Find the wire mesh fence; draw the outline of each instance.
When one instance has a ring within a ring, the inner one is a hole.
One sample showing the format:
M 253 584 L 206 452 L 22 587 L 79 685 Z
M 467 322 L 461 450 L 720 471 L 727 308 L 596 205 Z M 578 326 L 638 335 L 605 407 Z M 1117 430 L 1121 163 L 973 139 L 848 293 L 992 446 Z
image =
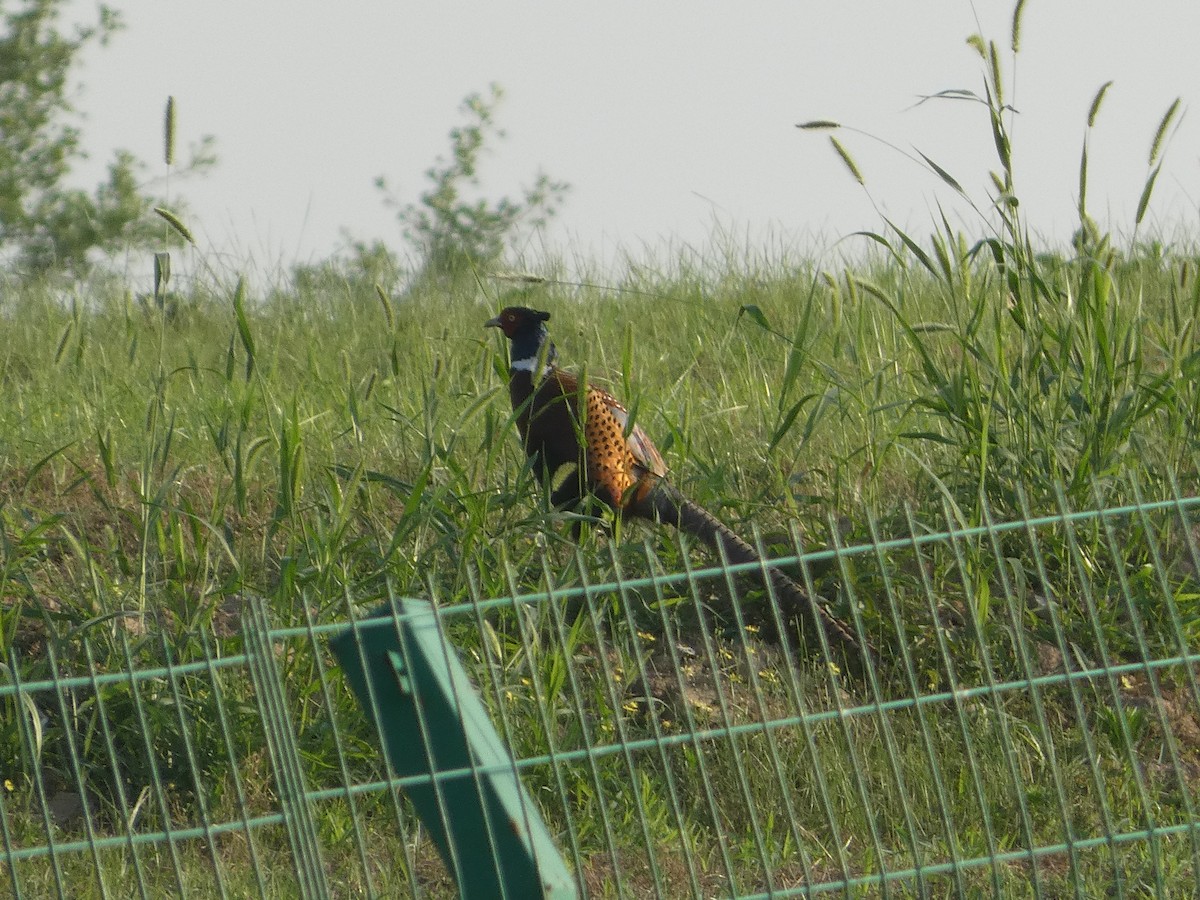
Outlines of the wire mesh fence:
M 346 596 L 341 621 L 316 621 L 329 598 L 302 598 L 298 627 L 272 627 L 280 613 L 269 598 L 242 597 L 225 635 L 204 632 L 169 644 L 152 626 L 118 614 L 10 647 L 0 677 L 0 888 L 25 896 L 454 896 L 470 871 L 497 866 L 489 825 L 438 847 L 452 828 L 451 785 L 508 778 L 522 824 L 542 822 L 580 896 L 1188 896 L 1200 890 L 1195 788 L 1200 784 L 1200 682 L 1197 678 L 1200 564 L 1195 522 L 1200 499 L 1176 495 L 1117 508 L 1059 509 L 1013 522 L 967 522 L 949 505 L 941 522 L 869 522 L 871 541 L 777 559 L 811 593 L 820 595 L 878 650 L 862 668 L 829 649 L 814 628 L 778 615 L 767 580 L 751 566 L 704 566 L 684 551 L 670 573 L 649 546 L 607 544 L 609 580 L 590 584 L 581 551 L 550 547 L 509 573 L 513 596 L 441 604 L 430 614 L 387 595 Z M 424 657 L 466 674 L 443 682 L 452 709 L 478 703 L 509 755 L 470 754 L 449 766 L 410 638 L 391 657 L 398 693 L 415 698 L 416 722 L 407 732 L 428 770 L 389 769 L 373 719 L 397 715 L 378 689 L 359 705 L 329 644 L 340 638 L 365 661 L 361 636 L 373 628 L 398 636 L 421 615 L 438 638 Z M 52 677 L 28 679 L 34 657 Z M 431 817 L 421 806 L 421 789 L 435 800 Z M 366 620 L 382 600 L 383 618 Z

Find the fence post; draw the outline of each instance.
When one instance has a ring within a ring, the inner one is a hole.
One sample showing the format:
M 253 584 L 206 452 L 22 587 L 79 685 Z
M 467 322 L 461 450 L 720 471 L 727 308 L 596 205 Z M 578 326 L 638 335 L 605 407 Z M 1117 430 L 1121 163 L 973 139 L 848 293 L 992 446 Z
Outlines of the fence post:
M 329 642 L 362 706 L 371 711 L 395 776 L 414 781 L 403 786 L 466 898 L 524 897 L 576 898 L 575 885 L 534 803 L 519 781 L 515 767 L 430 606 L 424 601 L 402 600 L 355 625 Z

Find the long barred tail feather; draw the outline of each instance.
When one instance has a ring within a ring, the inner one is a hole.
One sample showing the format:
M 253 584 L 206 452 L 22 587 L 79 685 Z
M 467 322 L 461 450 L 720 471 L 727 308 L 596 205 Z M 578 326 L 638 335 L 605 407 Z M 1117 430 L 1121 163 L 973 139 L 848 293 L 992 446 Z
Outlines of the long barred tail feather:
M 764 563 L 761 554 L 707 510 L 685 497 L 663 479 L 656 485 L 649 498 L 658 519 L 700 539 L 718 552 L 722 549 L 730 563 Z M 812 597 L 776 567 L 767 567 L 784 622 L 800 613 L 821 627 L 832 645 L 839 645 L 861 657 L 874 656 L 874 650 L 869 643 L 860 640 L 847 624 L 832 614 L 820 600 Z M 774 630 L 774 617 L 768 617 L 762 624 Z

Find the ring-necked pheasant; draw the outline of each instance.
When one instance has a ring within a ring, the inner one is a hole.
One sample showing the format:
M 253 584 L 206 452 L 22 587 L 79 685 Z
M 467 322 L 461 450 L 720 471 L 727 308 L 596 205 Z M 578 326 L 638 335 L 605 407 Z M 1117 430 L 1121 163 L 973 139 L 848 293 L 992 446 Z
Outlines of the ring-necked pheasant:
M 609 393 L 589 385 L 581 386 L 576 376 L 555 366 L 556 352 L 546 326 L 551 314 L 524 307 L 508 307 L 484 326 L 499 328 L 511 342 L 509 391 L 521 439 L 539 478 L 550 480 L 552 505 L 571 508 L 590 495 L 612 508 L 619 516 L 657 520 L 672 525 L 723 551 L 732 563 L 762 562 L 758 553 L 707 510 L 686 498 L 666 480 L 667 468 L 658 450 L 638 424 L 629 427 L 627 410 Z M 830 641 L 861 655 L 861 645 L 849 628 L 776 568 L 769 568 L 772 585 L 787 614 L 804 611 L 821 625 Z

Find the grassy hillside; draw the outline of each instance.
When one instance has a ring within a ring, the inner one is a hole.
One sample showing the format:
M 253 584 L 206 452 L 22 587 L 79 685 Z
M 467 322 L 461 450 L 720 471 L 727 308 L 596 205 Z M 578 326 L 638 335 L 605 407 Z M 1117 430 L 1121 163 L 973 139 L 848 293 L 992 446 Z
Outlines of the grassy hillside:
M 1016 274 L 960 240 L 937 235 L 854 270 L 826 272 L 805 264 L 629 276 L 605 288 L 547 284 L 392 297 L 337 280 L 260 297 L 211 283 L 159 309 L 123 297 L 14 285 L 5 291 L 0 375 L 1 643 L 9 676 L 25 681 L 217 658 L 239 650 L 246 597 L 265 597 L 275 626 L 340 622 L 392 591 L 460 610 L 448 625 L 519 758 L 734 726 L 1060 672 L 1172 657 L 1195 639 L 1197 561 L 1186 528 L 1155 518 L 978 540 L 810 563 L 803 573 L 880 648 L 883 665 L 869 677 L 832 677 L 817 652 L 789 666 L 779 650 L 728 622 L 702 625 L 684 587 L 631 588 L 594 598 L 573 628 L 550 601 L 476 616 L 462 601 L 617 581 L 714 561 L 647 526 L 589 530 L 577 552 L 564 514 L 546 509 L 518 446 L 505 390 L 506 348 L 481 323 L 509 302 L 549 309 L 562 360 L 623 396 L 662 449 L 678 486 L 747 534 L 782 552 L 821 549 L 1195 492 L 1199 289 L 1194 260 L 1169 254 L 1032 259 Z M 567 767 L 532 767 L 525 778 L 591 890 L 602 895 L 676 883 L 713 893 L 883 872 L 916 853 L 933 862 L 1058 843 L 1067 816 L 1077 836 L 1189 820 L 1199 747 L 1188 742 L 1199 712 L 1185 669 L 1123 679 L 1115 701 L 1062 684 L 1013 691 L 929 717 L 917 706 L 709 743 Z M 42 709 L 44 734 L 34 742 L 27 708 L 0 699 L 0 757 L 11 785 L 3 801 L 15 845 L 45 840 L 38 804 L 79 767 L 103 814 L 121 822 L 154 778 L 168 785 L 159 803 L 138 806 L 139 826 L 238 816 L 237 796 L 271 780 L 246 679 L 189 677 L 182 692 L 84 691 Z M 318 641 L 285 657 L 311 783 L 372 782 L 384 773 L 373 741 Z M 348 890 L 436 887 L 440 870 L 426 842 L 391 837 L 396 813 L 384 795 L 357 806 L 361 853 L 332 864 Z M 1162 841 L 1165 870 L 1138 844 L 1122 860 L 1131 878 L 1185 884 L 1194 874 L 1186 844 Z M 235 841 L 221 847 L 230 890 L 287 846 L 282 831 L 264 829 L 256 858 Z M 157 853 L 141 878 L 176 890 L 214 865 L 197 843 L 172 862 Z M 1022 863 L 955 876 L 1021 893 L 1030 875 Z M 351 811 L 332 803 L 318 813 L 326 840 L 355 831 Z M 1081 852 L 1075 874 L 1107 884 L 1111 860 Z M 51 869 L 26 862 L 21 883 L 51 890 Z M 1041 869 L 1045 885 L 1065 884 L 1067 851 Z M 1149 691 L 1175 717 L 1121 704 Z M 112 853 L 110 877 L 124 884 L 120 851 Z M 748 604 L 763 599 L 753 585 L 736 586 Z M 666 647 L 700 647 L 698 660 Z M 670 690 L 649 683 L 674 671 Z
M 936 95 L 974 105 L 995 149 L 986 197 L 974 198 L 930 157 L 898 149 L 959 202 L 979 233 L 959 234 L 944 215 L 931 236 L 886 229 L 859 238 L 871 253 L 836 265 L 720 251 L 637 266 L 596 285 L 451 277 L 509 244 L 521 207 L 462 200 L 491 112 L 477 96 L 428 192 L 399 216 L 425 256 L 408 292 L 377 288 L 370 270 L 393 260 L 381 244 L 359 247 L 357 263 L 307 266 L 277 290 L 250 292 L 194 249 L 175 256 L 175 272 L 201 273 L 159 304 L 110 279 L 85 287 L 0 278 L 0 888 L 32 896 L 298 896 L 306 883 L 299 848 L 316 845 L 334 896 L 454 896 L 455 886 L 408 802 L 389 786 L 377 739 L 328 650 L 328 636 L 396 596 L 430 599 L 570 867 L 590 896 L 978 896 L 1194 896 L 1200 883 L 1200 683 L 1195 670 L 1200 613 L 1197 436 L 1200 413 L 1200 263 L 1193 247 L 1138 242 L 1181 103 L 1169 106 L 1153 137 L 1129 246 L 1119 250 L 1088 216 L 1088 146 L 1108 85 L 1088 109 L 1077 187 L 1079 227 L 1069 249 L 1042 255 L 1030 240 L 1014 176 L 1006 53 L 1019 53 L 1022 1 L 1003 47 L 975 35 L 982 89 Z M 547 309 L 562 362 L 616 393 L 661 448 L 676 486 L 775 556 L 879 651 L 874 665 L 857 666 L 774 606 L 760 573 L 728 573 L 714 556 L 648 524 L 591 522 L 574 541 L 577 513 L 549 508 L 519 446 L 506 389 L 507 347 L 482 323 L 510 303 Z M 824 120 L 800 124 L 802 141 L 824 132 L 855 182 L 868 186 L 849 150 L 861 133 Z M 544 180 L 520 202 L 548 216 L 564 188 Z

